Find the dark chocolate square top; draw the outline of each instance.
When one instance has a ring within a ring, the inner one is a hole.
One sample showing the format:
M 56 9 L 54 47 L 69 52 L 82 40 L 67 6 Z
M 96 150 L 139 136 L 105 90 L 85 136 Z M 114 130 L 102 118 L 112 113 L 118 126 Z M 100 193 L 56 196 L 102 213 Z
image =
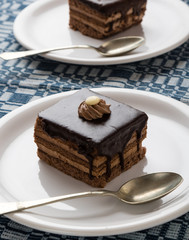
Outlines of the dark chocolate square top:
M 123 132 L 129 134 L 142 126 L 144 126 L 147 120 L 147 116 L 145 113 L 125 104 L 116 101 L 108 97 L 104 96 L 85 88 L 63 99 L 54 105 L 43 111 L 39 113 L 39 117 L 43 119 L 46 132 L 50 135 L 54 137 L 58 137 L 76 142 L 89 142 L 94 145 L 96 144 L 100 144 L 107 139 L 114 141 L 118 138 L 120 138 Z M 100 120 L 87 121 L 79 117 L 78 112 L 78 108 L 81 102 L 85 101 L 87 97 L 96 95 L 101 98 L 105 100 L 107 104 L 111 104 L 110 105 L 111 114 L 105 117 Z
M 78 0 L 81 2 L 96 10 L 97 11 L 102 13 L 103 14 L 108 16 L 114 13 L 121 12 L 126 13 L 129 9 L 133 9 L 134 12 L 140 12 L 140 10 L 143 5 L 143 4 L 147 2 L 147 0 Z

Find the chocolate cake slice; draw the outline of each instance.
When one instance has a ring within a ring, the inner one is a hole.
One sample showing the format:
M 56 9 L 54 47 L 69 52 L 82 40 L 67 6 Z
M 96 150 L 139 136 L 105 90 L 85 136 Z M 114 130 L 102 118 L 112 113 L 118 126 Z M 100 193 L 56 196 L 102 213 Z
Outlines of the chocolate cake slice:
M 116 101 L 92 91 L 88 89 L 82 89 L 73 94 L 68 97 L 63 99 L 54 105 L 39 113 L 36 121 L 34 133 L 35 141 L 38 147 L 38 155 L 40 159 L 63 172 L 75 178 L 95 187 L 104 187 L 107 183 L 120 174 L 130 168 L 144 157 L 146 150 L 142 145 L 142 141 L 146 137 L 147 121 L 148 118 L 146 114 L 125 104 Z M 90 99 L 93 95 L 93 100 Z
M 145 13 L 147 0 L 69 0 L 69 16 L 70 14 L 69 24 L 71 29 L 78 30 L 83 34 L 98 39 L 102 39 L 115 34 L 121 32 L 130 27 L 141 22 Z

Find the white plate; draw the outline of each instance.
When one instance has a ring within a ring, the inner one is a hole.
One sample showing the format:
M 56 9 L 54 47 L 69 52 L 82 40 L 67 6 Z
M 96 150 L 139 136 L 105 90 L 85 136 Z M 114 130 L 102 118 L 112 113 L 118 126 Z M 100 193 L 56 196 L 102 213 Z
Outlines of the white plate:
M 21 213 L 9 214 L 10 218 L 20 223 L 42 230 L 63 234 L 91 236 L 109 235 L 132 232 L 158 225 L 175 218 L 187 212 L 189 208 L 189 176 L 188 172 L 189 164 L 188 158 L 189 152 L 188 148 L 189 136 L 189 107 L 173 99 L 152 93 L 134 90 L 110 88 L 103 88 L 94 90 L 131 105 L 145 111 L 149 115 L 148 130 L 148 137 L 143 144 L 147 147 L 146 158 L 125 173 L 122 174 L 107 185 L 107 189 L 116 190 L 126 181 L 134 177 L 154 172 L 163 171 L 171 171 L 176 172 L 182 175 L 184 179 L 183 184 L 173 192 L 160 200 L 145 205 L 135 206 L 131 206 L 110 197 L 104 197 L 86 198 L 67 201 L 33 209 Z M 0 140 L 1 144 L 0 153 L 0 190 L 1 194 L 0 201 L 31 200 L 89 190 L 93 188 L 64 174 L 40 161 L 36 154 L 36 147 L 33 140 L 33 128 L 38 112 L 46 108 L 61 99 L 73 93 L 74 92 L 67 92 L 43 98 L 25 105 L 7 115 L 0 120 Z
M 100 56 L 93 50 L 67 50 L 49 53 L 44 55 L 44 57 L 63 62 L 79 64 L 95 65 L 114 64 L 133 62 L 157 56 L 173 49 L 180 45 L 188 39 L 189 35 L 189 8 L 185 3 L 178 0 L 148 0 L 147 6 L 147 10 L 142 23 L 122 33 L 118 34 L 112 38 L 123 36 L 135 35 L 144 36 L 146 40 L 145 44 L 129 54 L 124 56 L 105 58 Z M 14 34 L 17 40 L 25 47 L 29 49 L 39 49 L 48 47 L 65 46 L 80 44 L 88 44 L 98 46 L 105 41 L 94 39 L 84 36 L 79 32 L 72 31 L 69 27 L 69 13 L 67 0 L 38 0 L 23 10 L 16 19 L 14 25 Z

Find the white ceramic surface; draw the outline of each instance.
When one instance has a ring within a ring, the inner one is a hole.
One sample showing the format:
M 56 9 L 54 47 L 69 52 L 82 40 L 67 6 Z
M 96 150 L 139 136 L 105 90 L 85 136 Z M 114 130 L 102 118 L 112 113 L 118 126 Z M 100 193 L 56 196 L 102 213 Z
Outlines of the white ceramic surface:
M 107 185 L 106 189 L 116 190 L 126 181 L 138 176 L 154 172 L 163 171 L 172 171 L 181 174 L 184 180 L 181 186 L 173 192 L 160 200 L 148 204 L 137 206 L 131 206 L 110 197 L 100 197 L 79 199 L 62 202 L 33 209 L 18 213 L 8 215 L 11 219 L 37 229 L 63 234 L 91 236 L 95 236 L 125 233 L 136 231 L 164 223 L 185 213 L 189 210 L 189 178 L 188 171 L 189 165 L 188 156 L 189 152 L 188 148 L 189 136 L 189 107 L 184 104 L 170 98 L 153 93 L 134 90 L 111 88 L 94 89 L 94 90 L 118 100 L 126 103 L 145 111 L 149 115 L 148 130 L 148 136 L 144 143 L 147 148 L 146 158 L 125 173 L 122 174 Z M 0 120 L 0 140 L 1 144 L 0 153 L 0 201 L 12 201 L 31 200 L 89 190 L 93 188 L 62 173 L 39 160 L 36 153 L 36 147 L 33 138 L 33 128 L 38 112 L 46 108 L 61 99 L 73 93 L 71 92 L 57 94 L 34 101 L 19 108 L 8 114 Z
M 16 18 L 13 28 L 16 39 L 25 47 L 29 49 L 38 49 L 50 47 L 66 46 L 76 44 L 88 44 L 98 46 L 107 40 L 114 38 L 123 36 L 136 35 L 143 36 L 145 39 L 145 44 L 132 52 L 124 56 L 104 58 L 93 50 L 67 50 L 48 53 L 43 55 L 44 57 L 63 62 L 79 64 L 96 65 L 127 63 L 154 57 L 169 51 L 180 45 L 188 39 L 189 35 L 189 8 L 185 3 L 180 0 L 148 0 L 147 6 L 147 10 L 142 23 L 123 32 L 105 40 L 97 40 L 84 36 L 79 32 L 74 31 L 69 28 L 69 12 L 67 0 L 38 0 L 23 10 Z

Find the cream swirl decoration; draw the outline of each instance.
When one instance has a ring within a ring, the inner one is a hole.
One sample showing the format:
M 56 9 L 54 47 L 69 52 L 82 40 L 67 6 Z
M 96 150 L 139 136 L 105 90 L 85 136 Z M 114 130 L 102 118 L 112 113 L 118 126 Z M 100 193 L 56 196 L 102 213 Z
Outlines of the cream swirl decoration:
M 86 120 L 90 121 L 94 119 L 98 119 L 103 117 L 104 114 L 109 114 L 111 113 L 110 109 L 110 105 L 106 104 L 106 102 L 102 99 L 101 99 L 96 96 L 92 96 L 90 97 L 89 97 L 79 105 L 78 112 L 79 116 L 85 119 Z

